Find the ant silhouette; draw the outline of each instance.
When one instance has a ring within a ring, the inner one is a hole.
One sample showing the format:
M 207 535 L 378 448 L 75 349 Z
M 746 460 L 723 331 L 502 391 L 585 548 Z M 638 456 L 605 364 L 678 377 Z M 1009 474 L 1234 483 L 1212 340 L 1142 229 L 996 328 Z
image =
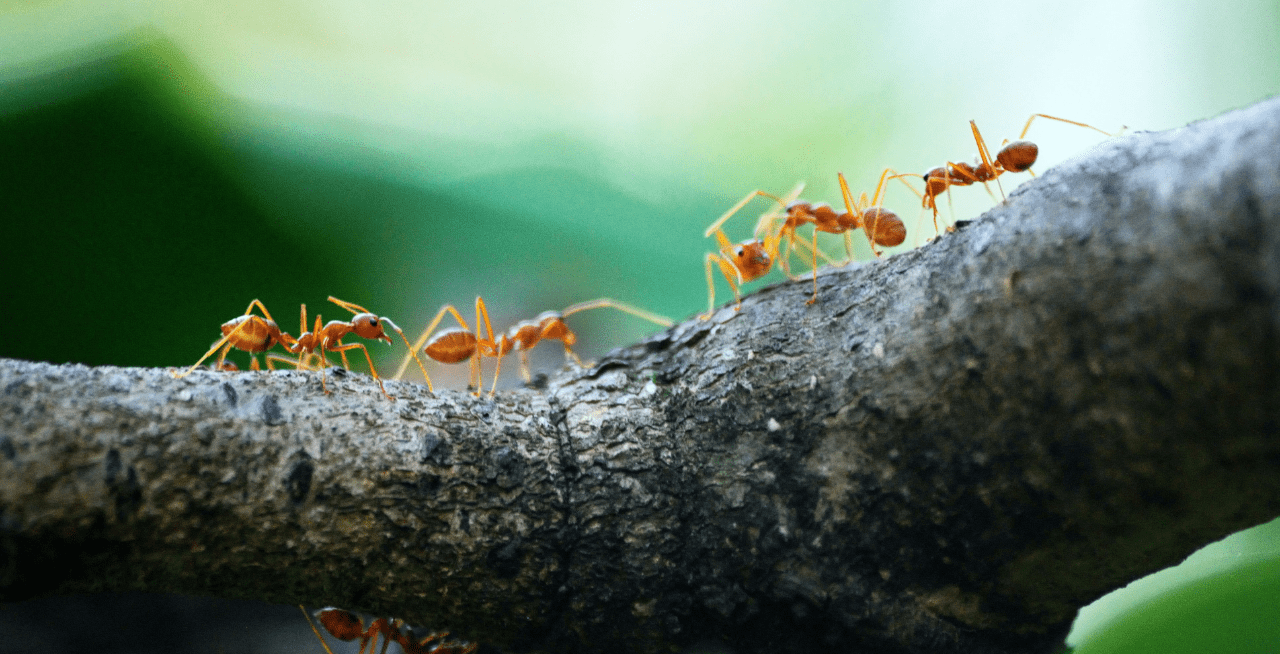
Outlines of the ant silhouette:
M 484 357 L 495 358 L 497 363 L 489 396 L 494 396 L 503 358 L 512 351 L 520 352 L 522 376 L 527 384 L 531 379 L 528 351 L 544 340 L 556 340 L 562 343 L 566 355 L 580 367 L 584 364 L 572 349 L 577 341 L 577 336 L 564 321 L 566 317 L 584 311 L 600 308 L 613 308 L 669 328 L 673 323 L 670 319 L 609 298 L 602 298 L 572 305 L 560 311 L 546 311 L 532 320 L 517 323 L 505 333 L 495 337 L 487 309 L 482 297 L 476 296 L 476 332 L 472 334 L 470 327 L 452 304 L 443 306 L 412 346 L 412 353 L 421 348 L 426 356 L 441 363 L 454 364 L 470 360 L 469 387 L 474 388 L 477 397 L 482 390 L 480 359 Z M 461 327 L 447 329 L 430 336 L 446 314 L 451 315 Z M 407 368 L 408 360 L 406 356 L 394 377 L 398 380 Z M 424 369 L 423 373 L 430 387 L 430 380 Z
M 360 639 L 359 654 L 372 654 L 380 636 L 383 640 L 380 654 L 384 654 L 392 641 L 398 643 L 405 654 L 469 654 L 478 648 L 476 643 L 442 642 L 449 632 L 432 633 L 421 639 L 415 637 L 402 620 L 395 618 L 376 618 L 366 630 L 362 619 L 348 611 L 333 607 L 326 607 L 315 612 L 315 617 L 329 634 L 342 641 L 348 642 Z M 327 654 L 333 653 L 303 606 L 298 606 Z M 433 641 L 442 641 L 429 647 Z
M 334 320 L 321 326 L 321 316 L 317 314 L 314 329 L 299 335 L 288 348 L 291 353 L 299 354 L 298 366 L 303 367 L 302 355 L 319 353 L 321 361 L 322 388 L 328 393 L 325 369 L 329 366 L 324 352 L 339 353 L 345 366 L 349 367 L 345 354 L 347 350 L 359 348 L 365 355 L 371 374 L 378 383 L 381 391 L 390 401 L 396 399 L 387 392 L 365 345 L 361 343 L 343 344 L 340 340 L 351 333 L 369 340 L 385 340 L 389 345 L 393 342 L 384 329 L 384 325 L 397 332 L 408 347 L 408 341 L 402 331 L 390 318 L 377 316 L 361 306 L 331 296 L 327 299 L 354 314 L 349 322 Z M 306 308 L 303 304 L 301 312 L 301 321 L 304 329 L 306 322 Z M 417 357 L 411 348 L 410 352 L 417 361 Z
M 988 181 L 996 181 L 1003 202 L 1006 198 L 998 177 L 1007 172 L 1017 173 L 1026 172 L 1036 176 L 1030 169 L 1038 157 L 1038 145 L 1024 138 L 1035 118 L 1045 118 L 1090 129 L 1110 137 L 1114 135 L 1088 124 L 1045 114 L 1036 113 L 1030 116 L 1018 138 L 1013 141 L 1003 140 L 1001 150 L 993 157 L 974 120 L 970 121 L 971 129 L 978 151 L 978 159 L 972 164 L 961 162 L 957 163 L 948 161 L 945 165 L 931 169 L 922 176 L 926 188 L 922 197 L 922 207 L 932 209 L 936 234 L 940 233 L 937 224 L 938 209 L 935 198 L 945 190 L 949 195 L 951 186 L 967 186 L 981 182 L 991 196 Z
M 279 343 L 288 348 L 295 344 L 295 339 L 286 333 L 281 331 L 266 308 L 258 299 L 253 299 L 249 304 L 244 314 L 221 325 L 222 337 L 192 366 L 181 373 L 171 372 L 175 379 L 187 376 L 198 367 L 201 363 L 215 352 L 220 352 L 214 366 L 214 370 L 238 370 L 235 364 L 226 362 L 225 358 L 232 348 L 251 353 L 251 370 L 260 370 L 256 354 L 265 352 Z M 273 359 L 268 356 L 266 364 L 269 370 L 274 370 L 272 363 Z M 264 316 L 259 316 L 252 313 L 256 306 Z

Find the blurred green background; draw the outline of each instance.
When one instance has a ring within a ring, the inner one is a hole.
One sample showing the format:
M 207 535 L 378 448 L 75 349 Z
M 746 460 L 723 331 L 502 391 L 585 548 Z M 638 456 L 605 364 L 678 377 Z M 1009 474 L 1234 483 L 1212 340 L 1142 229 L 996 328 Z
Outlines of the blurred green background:
M 475 295 L 486 298 L 496 327 L 603 294 L 679 319 L 706 308 L 701 256 L 713 246 L 700 232 L 726 208 L 755 188 L 781 193 L 803 179 L 810 199 L 837 201 L 836 170 L 867 192 L 884 166 L 915 172 L 976 153 L 966 122 L 974 118 L 992 143 L 1015 137 L 1030 113 L 1043 112 L 1090 123 L 1107 131 L 1168 129 L 1255 102 L 1280 90 L 1280 2 L 863 3 L 827 2 L 466 3 L 256 0 L 95 0 L 52 2 L 0 2 L 0 191 L 3 195 L 2 298 L 13 314 L 0 328 L 0 356 L 100 365 L 174 366 L 192 363 L 218 335 L 217 327 L 258 297 L 293 334 L 300 302 L 330 318 L 346 317 L 324 299 L 331 293 L 393 318 L 413 337 L 443 303 L 454 303 L 469 320 Z M 1280 529 L 1274 523 L 1207 550 L 1150 586 L 1135 585 L 1086 609 L 1070 639 L 1083 652 L 1280 651 Z M 602 312 L 576 318 L 584 357 L 597 356 L 654 329 L 625 315 Z M 1028 136 L 1041 145 L 1040 171 L 1082 152 L 1103 138 L 1089 131 L 1044 120 Z M 917 224 L 918 200 L 895 187 L 885 201 L 908 220 L 908 247 L 933 234 Z M 973 217 L 993 204 L 981 190 L 954 192 L 955 218 Z M 437 387 L 462 388 L 465 374 L 434 367 Z M 557 347 L 543 347 L 534 367 L 546 371 L 561 363 Z M 746 216 L 726 227 L 734 240 L 749 237 L 752 220 Z M 380 368 L 388 368 L 403 350 L 379 346 Z M 1003 178 L 1008 192 L 1026 175 Z M 732 297 L 721 281 L 717 301 Z

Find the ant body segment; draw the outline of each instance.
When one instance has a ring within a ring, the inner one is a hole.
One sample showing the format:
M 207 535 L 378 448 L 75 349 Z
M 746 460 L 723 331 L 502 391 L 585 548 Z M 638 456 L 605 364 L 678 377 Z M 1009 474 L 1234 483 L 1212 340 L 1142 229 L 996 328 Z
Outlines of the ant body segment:
M 973 164 L 948 162 L 944 165 L 931 169 L 922 176 L 926 188 L 922 197 L 923 208 L 932 208 L 936 233 L 938 231 L 936 197 L 944 191 L 949 192 L 950 186 L 967 186 L 981 182 L 991 194 L 987 182 L 995 180 L 1003 200 L 1005 196 L 998 177 L 1007 172 L 1017 173 L 1026 172 L 1035 175 L 1030 169 L 1038 157 L 1038 145 L 1024 138 L 1035 118 L 1041 117 L 1091 129 L 1109 137 L 1114 135 L 1088 124 L 1045 114 L 1036 113 L 1030 116 L 1018 138 L 1011 142 L 1006 140 L 997 154 L 993 157 L 975 122 L 971 120 L 970 125 L 978 151 L 978 159 Z
M 568 316 L 583 311 L 599 308 L 613 308 L 669 328 L 674 323 L 669 319 L 608 298 L 604 298 L 575 304 L 560 311 L 548 311 L 531 320 L 518 323 L 502 334 L 495 337 L 485 303 L 481 297 L 476 297 L 476 332 L 472 334 L 469 326 L 452 304 L 442 307 L 411 348 L 414 353 L 421 347 L 427 357 L 445 364 L 454 364 L 470 360 L 471 369 L 469 386 L 479 395 L 482 389 L 480 362 L 481 357 L 490 357 L 497 360 L 493 383 L 489 395 L 493 398 L 501 369 L 502 358 L 513 351 L 519 351 L 521 358 L 521 374 L 527 384 L 531 379 L 528 351 L 544 340 L 557 340 L 563 344 L 566 355 L 581 367 L 583 361 L 571 350 L 578 338 L 563 320 Z M 460 327 L 449 329 L 430 335 L 446 314 L 452 315 Z M 404 372 L 409 363 L 406 357 L 396 375 L 397 380 Z
M 376 618 L 366 630 L 362 619 L 351 612 L 333 607 L 328 607 L 315 612 L 315 617 L 329 634 L 340 640 L 349 642 L 360 638 L 359 654 L 372 654 L 380 636 L 383 640 L 380 653 L 385 654 L 391 642 L 399 644 L 404 654 L 469 654 L 477 649 L 476 643 L 442 642 L 448 632 L 432 633 L 421 639 L 416 639 L 402 620 L 395 618 Z M 320 641 L 327 654 L 333 654 L 306 610 L 299 606 L 312 630 Z M 432 641 L 442 641 L 432 645 Z
M 244 314 L 224 323 L 220 327 L 223 335 L 198 361 L 182 373 L 171 373 L 176 379 L 187 376 L 216 351 L 220 353 L 213 367 L 217 370 L 239 369 L 224 361 L 231 348 L 249 352 L 251 356 L 251 370 L 259 370 L 256 354 L 265 352 L 280 342 L 288 348 L 294 345 L 295 339 L 286 333 L 281 331 L 265 307 L 259 300 L 255 299 L 249 305 Z M 259 316 L 252 313 L 255 306 L 260 310 L 264 316 Z M 272 359 L 268 356 L 267 367 L 273 370 Z

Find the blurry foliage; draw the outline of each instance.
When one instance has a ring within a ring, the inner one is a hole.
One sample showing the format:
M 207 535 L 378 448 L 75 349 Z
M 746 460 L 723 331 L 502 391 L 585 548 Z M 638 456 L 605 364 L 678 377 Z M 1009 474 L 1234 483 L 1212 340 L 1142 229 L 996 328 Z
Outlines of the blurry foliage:
M 6 321 L 0 333 L 0 355 L 61 363 L 163 366 L 190 363 L 219 335 L 217 327 L 260 297 L 283 328 L 294 333 L 299 303 L 332 319 L 345 313 L 324 300 L 330 293 L 394 318 L 413 336 L 444 301 L 454 303 L 468 316 L 475 295 L 485 295 L 498 328 L 545 310 L 606 294 L 680 317 L 700 308 L 700 238 L 655 238 L 681 209 L 679 202 L 660 206 L 632 197 L 585 171 L 593 155 L 589 146 L 564 139 L 563 167 L 529 166 L 432 181 L 413 181 L 391 156 L 351 142 L 318 139 L 312 148 L 300 147 L 284 116 L 278 132 L 234 120 L 241 107 L 212 90 L 174 47 L 163 41 L 152 41 L 0 91 L 5 104 L 0 126 L 9 254 L 0 262 L 6 303 L 39 321 Z M 628 343 L 653 327 L 618 316 L 584 321 L 586 354 Z M 701 198 L 688 210 L 708 217 L 718 211 L 714 199 Z M 545 151 L 547 141 L 521 145 Z M 680 246 L 657 249 L 659 240 Z

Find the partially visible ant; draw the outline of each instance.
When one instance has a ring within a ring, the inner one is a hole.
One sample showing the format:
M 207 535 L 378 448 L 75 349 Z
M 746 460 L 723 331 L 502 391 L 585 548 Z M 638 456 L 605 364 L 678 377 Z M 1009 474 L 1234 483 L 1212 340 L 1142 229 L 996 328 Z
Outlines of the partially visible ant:
M 181 373 L 171 372 L 174 378 L 182 378 L 194 371 L 201 363 L 215 352 L 220 353 L 213 367 L 217 370 L 227 370 L 235 364 L 229 364 L 224 360 L 232 348 L 238 349 L 251 353 L 251 370 L 259 370 L 256 354 L 265 352 L 279 343 L 288 348 L 293 346 L 295 339 L 286 333 L 281 331 L 263 304 L 255 298 L 248 306 L 244 314 L 221 325 L 222 337 L 192 366 Z M 257 316 L 251 312 L 256 306 L 264 316 Z M 267 358 L 267 368 L 273 370 L 272 359 Z
M 771 225 L 778 215 L 771 212 L 762 215 L 757 224 L 754 237 L 737 244 L 732 243 L 720 228 L 723 224 L 756 197 L 770 198 L 785 210 L 788 204 L 796 199 L 805 186 L 802 182 L 784 199 L 763 191 L 757 190 L 750 193 L 728 210 L 705 230 L 704 237 L 716 236 L 719 251 L 705 254 L 704 263 L 709 298 L 708 311 L 698 316 L 700 320 L 709 320 L 715 309 L 714 277 L 712 271 L 713 264 L 718 267 L 735 295 L 736 305 L 735 310 L 741 310 L 740 286 L 768 274 L 778 256 L 779 246 L 786 223 L 775 231 Z
M 476 299 L 476 332 L 472 334 L 469 326 L 452 304 L 443 306 L 412 346 L 414 352 L 421 348 L 426 356 L 441 363 L 454 364 L 469 360 L 471 368 L 469 385 L 478 396 L 482 390 L 480 358 L 489 357 L 498 360 L 489 396 L 494 396 L 501 369 L 502 358 L 513 351 L 519 351 L 521 358 L 521 372 L 526 384 L 532 380 L 527 352 L 542 340 L 557 340 L 563 343 L 565 354 L 581 367 L 583 361 L 571 350 L 577 341 L 576 335 L 563 320 L 574 313 L 599 308 L 613 308 L 669 328 L 674 323 L 668 318 L 607 298 L 578 303 L 559 311 L 544 312 L 533 320 L 517 323 L 505 333 L 495 337 L 485 303 L 479 295 Z M 433 335 L 433 331 L 446 314 L 452 315 L 460 327 L 444 330 Z M 406 356 L 397 372 L 397 380 L 407 368 L 408 360 Z
M 384 654 L 392 641 L 398 643 L 405 654 L 469 654 L 477 649 L 478 644 L 455 641 L 446 642 L 442 640 L 449 632 L 432 633 L 421 639 L 416 638 L 402 620 L 395 618 L 376 618 L 366 630 L 362 619 L 351 612 L 333 607 L 328 607 L 315 612 L 315 617 L 330 635 L 347 643 L 360 638 L 359 654 L 372 654 L 380 636 L 383 641 L 379 653 Z M 333 653 L 303 606 L 298 605 L 309 625 L 328 654 Z
M 1024 138 L 1034 120 L 1041 117 L 1091 129 L 1109 137 L 1114 135 L 1088 124 L 1045 114 L 1036 113 L 1030 116 L 1018 138 L 1013 141 L 1003 141 L 1001 150 L 993 158 L 974 121 L 970 121 L 971 128 L 978 151 L 979 159 L 972 164 L 948 162 L 944 165 L 931 169 L 923 175 L 925 189 L 922 200 L 923 207 L 932 209 L 936 233 L 938 234 L 936 197 L 953 186 L 966 186 L 982 182 L 990 195 L 989 181 L 996 181 L 1003 201 L 1005 196 L 998 177 L 1005 172 L 1026 172 L 1035 175 L 1030 169 L 1038 157 L 1038 145 Z
M 905 241 L 906 229 L 902 220 L 893 212 L 880 206 L 886 181 L 890 179 L 898 179 L 909 188 L 912 188 L 894 171 L 887 168 L 881 174 L 873 199 L 868 200 L 865 193 L 860 194 L 859 199 L 854 201 L 843 173 L 837 173 L 844 203 L 847 211 L 844 215 L 856 218 L 855 228 L 861 228 L 868 239 L 872 252 L 878 257 L 883 254 L 876 250 L 876 245 L 891 247 L 899 245 Z M 893 176 L 889 177 L 889 172 L 895 172 Z
M 327 368 L 328 364 L 325 352 L 340 353 L 346 366 L 345 351 L 358 348 L 362 350 L 366 358 L 371 374 L 378 383 L 382 393 L 390 400 L 396 399 L 388 394 L 366 347 L 362 343 L 342 344 L 341 339 L 353 333 L 362 338 L 373 340 L 385 340 L 389 345 L 394 341 L 384 332 L 384 325 L 397 332 L 408 346 L 409 344 L 402 331 L 390 318 L 377 316 L 360 306 L 330 296 L 328 300 L 353 313 L 353 318 L 348 322 L 333 320 L 321 326 L 321 317 L 317 314 L 314 329 L 301 334 L 289 348 L 290 352 L 297 354 L 319 353 L 322 364 L 322 388 L 328 393 L 326 377 L 323 368 Z M 305 327 L 306 310 L 303 304 L 302 321 Z M 417 361 L 416 355 L 411 348 L 410 352 Z M 300 356 L 299 367 L 303 363 Z
M 601 308 L 612 308 L 648 321 L 663 327 L 671 327 L 673 323 L 672 319 L 608 298 L 600 298 L 574 304 L 560 311 L 550 311 L 544 312 L 531 321 L 523 321 L 511 327 L 500 340 L 498 351 L 502 352 L 507 343 L 520 353 L 521 363 L 521 373 L 526 384 L 531 381 L 529 358 L 529 351 L 542 340 L 559 340 L 564 348 L 566 357 L 571 358 L 580 367 L 584 367 L 582 360 L 571 350 L 577 341 L 576 333 L 572 332 L 564 321 L 568 316 L 584 311 Z

